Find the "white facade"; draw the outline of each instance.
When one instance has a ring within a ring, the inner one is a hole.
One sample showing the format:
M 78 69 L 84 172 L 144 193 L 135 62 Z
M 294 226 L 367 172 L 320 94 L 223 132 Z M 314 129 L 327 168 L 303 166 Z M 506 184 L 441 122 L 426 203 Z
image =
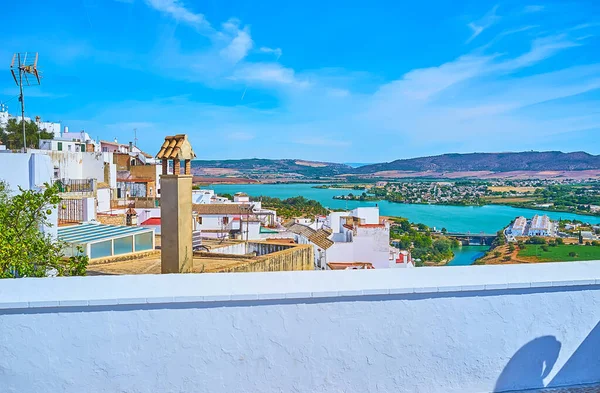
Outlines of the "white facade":
M 39 142 L 39 150 L 45 150 L 71 152 L 86 152 L 86 144 L 78 140 L 68 139 L 62 138 L 56 139 L 41 139 Z
M 39 130 L 45 130 L 48 132 L 53 133 L 55 137 L 59 136 L 61 132 L 61 125 L 62 124 L 53 122 L 41 121 L 39 119 L 36 119 L 36 124 Z
M 43 190 L 45 183 L 52 183 L 53 166 L 50 158 L 42 154 L 30 153 L 6 153 L 0 154 L 0 168 L 4 168 L 0 172 L 0 180 L 4 181 L 8 184 L 8 188 L 14 193 L 18 193 L 19 187 L 26 190 L 34 190 L 39 191 Z M 42 226 L 40 229 L 45 233 L 49 234 L 52 238 L 56 238 L 57 234 L 58 215 L 56 209 L 53 209 L 48 219 L 50 226 Z
M 532 219 L 527 233 L 529 237 L 530 236 L 552 236 L 552 223 L 547 215 L 535 215 Z
M 53 165 L 53 180 L 66 179 L 94 179 L 98 182 L 104 182 L 105 178 L 104 173 L 104 169 L 105 165 L 111 165 L 117 167 L 113 164 L 105 163 L 103 154 L 95 152 L 76 152 L 49 150 L 33 150 L 29 149 L 33 152 L 49 156 Z
M 215 197 L 215 195 L 214 190 L 193 190 L 192 193 L 192 203 L 197 204 L 208 204 L 212 203 L 211 199 Z M 228 199 L 224 198 L 222 198 L 226 200 Z
M 512 223 L 511 231 L 510 231 L 513 236 L 523 236 L 525 232 L 526 228 L 527 222 L 526 218 L 522 216 L 516 218 L 513 224 Z

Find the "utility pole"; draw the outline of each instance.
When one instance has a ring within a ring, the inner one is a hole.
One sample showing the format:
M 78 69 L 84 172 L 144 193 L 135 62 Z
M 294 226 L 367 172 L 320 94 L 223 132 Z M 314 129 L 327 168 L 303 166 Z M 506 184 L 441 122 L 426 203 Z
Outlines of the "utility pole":
M 137 128 L 134 128 L 134 146 L 138 147 L 137 146 Z
M 26 140 L 26 128 L 24 116 L 24 96 L 23 89 L 24 85 L 30 86 L 32 83 L 39 85 L 40 83 L 40 75 L 37 67 L 38 57 L 38 53 L 35 53 L 33 61 L 28 63 L 27 60 L 28 52 L 23 53 L 14 53 L 10 67 L 10 69 L 13 77 L 20 90 L 19 100 L 21 103 L 21 120 L 23 131 L 23 149 L 27 149 Z M 36 77 L 30 82 L 28 75 Z M 18 79 L 16 74 L 18 71 Z

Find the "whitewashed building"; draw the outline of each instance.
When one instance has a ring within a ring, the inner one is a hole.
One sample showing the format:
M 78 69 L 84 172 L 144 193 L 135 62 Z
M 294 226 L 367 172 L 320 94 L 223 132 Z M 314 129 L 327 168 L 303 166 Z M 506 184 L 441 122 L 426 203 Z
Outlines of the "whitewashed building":
M 229 238 L 235 238 L 247 240 L 255 240 L 260 239 L 260 231 L 261 223 L 254 213 L 251 205 L 243 204 L 227 203 L 229 204 L 193 204 L 193 223 L 195 231 L 200 231 L 203 237 Z
M 312 244 L 315 251 L 315 264 L 317 269 L 324 269 L 335 268 L 336 264 L 347 265 L 360 264 L 378 269 L 396 267 L 412 267 L 412 259 L 400 255 L 400 250 L 390 247 L 390 227 L 388 222 L 380 220 L 378 207 L 360 207 L 348 212 L 332 212 L 317 230 L 311 226 L 320 224 L 318 219 L 306 221 L 296 220 L 287 225 L 287 230 L 292 232 L 297 243 L 304 244 Z

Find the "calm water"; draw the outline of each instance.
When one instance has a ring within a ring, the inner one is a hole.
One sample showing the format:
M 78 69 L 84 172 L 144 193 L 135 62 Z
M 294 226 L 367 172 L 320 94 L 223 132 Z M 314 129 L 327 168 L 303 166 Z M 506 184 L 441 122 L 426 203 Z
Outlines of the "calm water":
M 271 185 L 216 185 L 212 187 L 217 193 L 226 193 L 245 192 L 252 196 L 267 196 L 281 198 L 300 196 L 318 201 L 326 207 L 335 208 L 352 209 L 359 206 L 373 206 L 377 203 L 380 208 L 380 215 L 407 217 L 412 222 L 423 223 L 431 227 L 444 228 L 451 232 L 494 233 L 508 225 L 517 216 L 531 217 L 536 214 L 541 214 L 538 210 L 516 208 L 507 206 L 491 205 L 481 207 L 407 204 L 401 204 L 384 201 L 376 202 L 345 201 L 331 199 L 336 195 L 346 195 L 350 192 L 357 193 L 362 191 L 342 189 L 320 189 L 312 188 L 313 184 L 275 184 Z M 596 224 L 600 223 L 600 216 L 584 216 L 571 213 L 551 212 L 541 212 L 555 219 L 577 219 Z
M 448 266 L 452 266 L 471 265 L 477 259 L 483 256 L 490 246 L 464 246 L 459 248 L 453 249 L 455 256 L 448 264 Z

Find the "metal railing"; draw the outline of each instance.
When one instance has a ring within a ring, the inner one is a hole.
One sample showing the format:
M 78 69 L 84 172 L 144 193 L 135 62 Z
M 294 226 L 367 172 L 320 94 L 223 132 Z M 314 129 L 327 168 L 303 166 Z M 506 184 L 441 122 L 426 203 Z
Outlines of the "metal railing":
M 59 190 L 61 192 L 76 192 L 87 193 L 96 191 L 96 179 L 62 179 L 56 181 L 55 184 L 58 184 Z

